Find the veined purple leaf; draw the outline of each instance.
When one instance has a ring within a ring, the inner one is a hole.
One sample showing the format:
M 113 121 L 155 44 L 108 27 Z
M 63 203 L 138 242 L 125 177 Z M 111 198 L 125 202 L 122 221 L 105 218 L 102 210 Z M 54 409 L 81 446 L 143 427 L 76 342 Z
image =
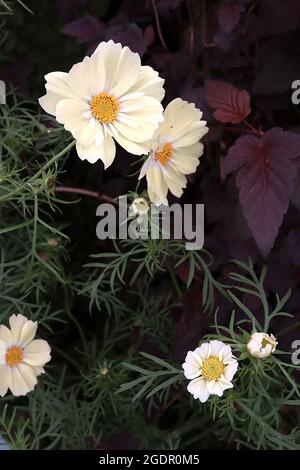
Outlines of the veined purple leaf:
M 280 128 L 273 128 L 261 136 L 241 136 L 230 149 L 225 159 L 225 169 L 226 175 L 237 170 L 236 181 L 239 192 L 239 197 L 243 212 L 253 236 L 263 256 L 267 256 L 271 250 L 283 220 L 284 215 L 287 211 L 296 180 L 297 172 L 296 162 L 292 160 L 300 155 L 300 134 L 284 131 Z

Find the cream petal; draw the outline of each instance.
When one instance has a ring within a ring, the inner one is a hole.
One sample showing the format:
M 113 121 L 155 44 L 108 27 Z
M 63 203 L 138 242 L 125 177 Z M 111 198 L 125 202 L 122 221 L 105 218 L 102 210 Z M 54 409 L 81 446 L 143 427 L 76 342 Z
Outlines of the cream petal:
M 63 72 L 53 72 L 46 75 L 45 78 L 47 82 L 46 85 L 46 95 L 45 95 L 39 99 L 39 103 L 46 112 L 55 116 L 57 103 L 62 99 L 70 98 L 74 98 L 75 96 L 71 90 L 68 83 L 68 74 Z
M 109 93 L 114 83 L 114 78 L 116 74 L 117 69 L 122 47 L 120 43 L 115 43 L 111 40 L 107 42 L 101 42 L 95 51 L 93 55 L 99 54 L 103 65 L 103 70 L 105 70 L 105 82 L 104 91 Z
M 0 325 L 0 340 L 4 342 L 5 343 L 7 348 L 11 347 L 13 343 L 12 340 L 12 335 L 10 330 L 4 325 Z
M 232 354 L 232 350 L 230 346 L 228 345 L 224 345 L 223 349 L 219 351 L 219 357 L 220 361 L 224 362 L 225 363 L 231 362 L 234 358 Z
M 210 343 L 202 343 L 199 347 L 198 349 L 197 347 L 197 352 L 202 359 L 203 360 L 207 359 L 211 354 L 211 350 Z
M 102 152 L 101 148 L 100 148 L 94 144 L 92 144 L 89 146 L 85 146 L 81 144 L 77 141 L 76 143 L 76 147 L 77 153 L 80 159 L 83 160 L 87 160 L 92 164 L 98 161 L 98 160 L 102 160 Z
M 59 101 L 62 98 L 58 95 L 50 92 L 38 99 L 38 101 L 40 105 L 47 113 L 55 116 L 56 114 L 56 106 Z
M 141 155 L 146 153 L 147 149 L 141 145 L 138 144 L 129 140 L 120 133 L 116 133 L 115 138 L 118 143 L 128 152 L 134 155 Z
M 24 347 L 35 337 L 37 329 L 37 322 L 34 322 L 19 314 L 20 315 L 12 315 L 9 320 L 10 326 L 11 327 L 12 341 L 14 345 L 18 345 Z
M 42 367 L 33 367 L 34 370 L 36 375 L 37 376 L 41 375 L 45 373 L 45 369 Z
M 166 138 L 177 147 L 184 147 L 192 145 L 201 139 L 201 137 L 209 130 L 205 127 L 206 121 L 201 121 L 202 113 L 192 104 L 177 98 L 170 103 L 165 110 L 164 115 L 164 121 L 159 130 L 158 135 Z
M 51 360 L 51 354 L 50 356 L 51 349 L 47 341 L 43 340 L 35 340 L 25 347 L 24 352 L 23 362 L 31 366 L 40 367 L 44 366 L 48 362 Z
M 207 381 L 205 379 L 201 378 L 196 378 L 189 383 L 187 387 L 187 390 L 193 395 L 195 399 L 199 399 L 202 403 L 206 402 L 210 395 L 207 385 Z
M 224 372 L 224 375 L 227 380 L 231 381 L 236 372 L 238 368 L 238 362 L 236 361 L 227 365 Z
M 152 139 L 155 132 L 159 124 L 163 118 L 162 107 L 158 101 L 150 97 L 141 97 L 140 101 L 142 105 L 142 109 L 133 110 L 122 114 L 126 117 L 127 123 L 119 121 L 118 117 L 113 126 L 124 136 L 129 140 L 131 140 L 137 143 L 144 143 Z M 132 125 L 128 125 L 128 121 L 132 121 L 138 127 L 133 127 Z
M 0 365 L 0 395 L 1 397 L 5 396 L 8 390 L 7 371 L 7 367 L 3 365 Z
M 156 205 L 165 204 L 167 206 L 168 202 L 166 198 L 168 190 L 168 188 L 163 178 L 162 173 L 157 164 L 154 166 L 150 167 L 146 174 L 148 194 L 151 201 Z
M 113 80 L 111 84 L 110 91 L 112 94 L 118 98 L 127 93 L 129 89 L 133 86 L 136 81 L 140 71 L 141 65 L 140 57 L 137 53 L 133 53 L 126 45 L 121 51 Z
M 213 381 L 208 381 L 208 382 L 207 386 L 210 393 L 211 394 L 216 395 L 221 397 L 223 394 L 224 389 L 222 385 L 219 381 L 211 380 Z
M 201 366 L 200 368 L 199 364 L 195 365 L 190 363 L 185 363 L 181 366 L 183 367 L 185 377 L 190 380 L 200 376 L 201 372 Z
M 203 144 L 199 142 L 195 144 L 187 147 L 183 147 L 178 149 L 174 149 L 172 159 L 174 160 L 174 164 L 179 171 L 184 174 L 191 174 L 195 172 L 199 163 L 199 158 L 203 152 Z
M 163 87 L 164 83 L 164 79 L 160 78 L 158 72 L 152 69 L 152 67 L 146 66 L 142 66 L 138 77 L 135 83 L 133 89 L 142 92 L 146 95 L 150 96 L 158 100 L 158 101 L 162 101 L 165 94 L 165 91 Z
M 221 341 L 216 340 L 212 340 L 211 342 L 210 340 L 211 352 L 212 354 L 218 356 L 221 351 L 223 350 L 226 345 Z
M 165 180 L 167 185 L 171 192 L 171 193 L 177 197 L 181 197 L 184 188 L 186 187 L 187 181 L 185 176 L 174 171 L 174 170 L 169 164 L 167 169 L 168 173 L 168 176 L 164 175 Z
M 86 101 L 89 101 L 96 92 L 93 86 L 94 81 L 94 61 L 90 57 L 86 56 L 83 61 L 73 65 L 68 75 L 68 82 L 71 89 L 74 94 Z
M 222 376 L 218 381 L 223 389 L 224 390 L 228 389 L 233 388 L 233 386 L 232 382 L 226 379 L 225 376 Z
M 113 139 L 110 135 L 106 134 L 103 141 L 102 149 L 103 153 L 101 159 L 103 161 L 105 169 L 109 167 L 112 163 L 115 157 L 116 150 L 115 143 Z
M 6 363 L 6 358 L 7 346 L 5 342 L 1 340 L 0 341 L 0 364 L 5 365 Z
M 33 390 L 37 382 L 36 374 L 34 370 L 31 366 L 24 364 L 19 364 L 18 366 L 11 368 L 7 368 L 7 376 L 8 386 L 14 396 L 24 396 L 29 392 Z
M 139 179 L 143 178 L 146 174 L 147 172 L 151 167 L 156 165 L 155 161 L 152 156 L 149 156 L 142 166 L 140 172 L 139 176 L 138 180 Z
M 77 128 L 72 130 L 68 128 L 72 133 L 74 137 L 77 141 L 83 145 L 88 146 L 92 144 L 97 142 L 101 144 L 103 139 L 103 133 L 102 135 L 86 123 L 84 123 L 84 124 Z
M 10 330 L 11 328 L 12 340 L 13 344 L 18 344 L 21 334 L 23 326 L 25 325 L 28 319 L 24 316 L 20 314 L 16 315 L 14 314 L 10 316 L 9 320 Z

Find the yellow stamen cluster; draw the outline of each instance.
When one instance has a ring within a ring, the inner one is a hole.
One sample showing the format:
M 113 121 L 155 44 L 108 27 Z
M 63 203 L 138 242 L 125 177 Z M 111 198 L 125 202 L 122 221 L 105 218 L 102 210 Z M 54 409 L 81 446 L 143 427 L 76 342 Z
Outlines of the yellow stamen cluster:
M 114 96 L 110 95 L 105 92 L 102 92 L 91 99 L 90 105 L 91 111 L 94 117 L 101 122 L 106 124 L 114 122 L 116 119 L 118 111 L 120 107 L 120 103 Z
M 225 368 L 225 366 L 216 356 L 212 356 L 207 359 L 203 361 L 202 372 L 203 377 L 208 380 L 210 381 L 212 380 L 216 380 L 220 378 L 224 372 Z
M 23 358 L 24 352 L 22 348 L 16 346 L 12 346 L 11 348 L 7 350 L 6 355 L 6 362 L 8 366 L 12 368 L 13 367 L 17 365 L 21 362 Z
M 172 158 L 173 152 L 173 148 L 171 143 L 167 143 L 163 146 L 162 150 L 156 152 L 155 155 L 156 160 L 158 160 L 162 165 L 166 165 L 171 158 Z

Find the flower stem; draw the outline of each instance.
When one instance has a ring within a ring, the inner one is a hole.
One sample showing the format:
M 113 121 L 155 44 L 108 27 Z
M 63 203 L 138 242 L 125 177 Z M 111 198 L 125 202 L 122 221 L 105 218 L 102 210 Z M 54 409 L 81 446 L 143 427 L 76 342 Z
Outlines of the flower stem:
M 46 170 L 63 156 L 75 145 L 75 141 L 72 141 L 69 145 L 62 150 L 62 151 L 55 155 L 49 160 L 31 177 L 25 182 L 25 186 L 26 186 L 38 178 Z M 19 192 L 24 187 L 18 187 L 20 188 L 14 190 L 0 198 L 0 202 L 4 202 L 8 200 Z
M 43 165 L 40 169 L 29 181 L 30 182 L 36 179 L 46 170 L 63 156 L 67 153 L 73 148 L 75 144 L 75 140 L 74 140 L 66 147 L 60 152 L 52 157 L 52 158 Z
M 166 260 L 166 267 L 169 274 L 174 287 L 177 293 L 179 298 L 183 297 L 182 296 L 182 293 L 176 277 L 172 268 L 168 260 Z
M 104 194 L 100 194 L 99 192 L 95 191 L 88 190 L 83 188 L 74 187 L 62 186 L 58 186 L 60 187 L 56 187 L 55 192 L 65 193 L 78 194 L 96 198 L 107 202 L 115 205 L 118 203 L 112 198 Z
M 151 0 L 154 13 L 155 19 L 158 35 L 159 37 L 164 50 L 167 51 L 168 51 L 163 35 L 160 24 L 159 16 L 155 2 L 155 0 Z

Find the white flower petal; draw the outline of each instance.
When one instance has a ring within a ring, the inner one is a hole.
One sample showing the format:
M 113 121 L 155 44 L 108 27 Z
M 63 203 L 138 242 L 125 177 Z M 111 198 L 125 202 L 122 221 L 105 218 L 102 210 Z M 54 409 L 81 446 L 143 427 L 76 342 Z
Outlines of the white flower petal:
M 219 381 L 211 380 L 213 381 L 208 381 L 207 388 L 208 386 L 208 392 L 209 390 L 210 394 L 216 395 L 221 397 L 223 394 L 224 389 L 221 382 Z
M 35 370 L 31 366 L 24 364 L 19 364 L 18 366 L 11 368 L 7 368 L 7 380 L 8 386 L 14 396 L 23 396 L 32 391 L 37 383 L 37 379 L 36 377 Z
M 193 395 L 195 399 L 199 399 L 202 403 L 206 402 L 210 395 L 207 385 L 207 381 L 205 379 L 201 378 L 196 378 L 189 383 L 187 387 L 187 390 Z
M 2 397 L 6 394 L 8 390 L 7 371 L 7 367 L 3 365 L 0 365 L 0 396 Z
M 238 363 L 239 362 L 235 361 L 226 366 L 224 373 L 224 377 L 229 381 L 231 381 L 233 378 L 238 368 Z
M 162 101 L 165 94 L 165 91 L 163 87 L 164 83 L 164 79 L 161 79 L 156 71 L 153 70 L 152 67 L 146 66 L 142 66 L 138 77 L 134 85 L 134 89 L 143 92 L 145 95 L 150 96 L 158 100 L 158 101 Z
M 23 362 L 31 366 L 39 367 L 43 367 L 46 363 L 50 361 L 51 357 L 50 353 L 51 349 L 48 343 L 44 340 L 35 340 L 25 347 L 24 351 Z
M 128 152 L 134 155 L 141 155 L 145 153 L 146 153 L 146 149 L 143 145 L 135 143 L 130 140 L 129 140 L 120 133 L 117 133 L 116 137 L 115 138 L 118 143 L 122 147 Z
M 202 359 L 203 360 L 207 359 L 211 354 L 211 348 L 210 343 L 202 343 L 197 350 L 196 350 L 199 355 Z
M 4 342 L 7 348 L 10 348 L 12 345 L 13 344 L 12 339 L 12 335 L 10 330 L 4 325 L 0 325 L 0 340 Z
M 75 96 L 69 86 L 67 78 L 68 78 L 68 74 L 63 72 L 53 72 L 46 75 L 45 78 L 47 82 L 46 85 L 46 89 L 47 93 L 39 99 L 39 103 L 46 112 L 55 116 L 56 114 L 56 108 L 57 104 L 61 99 L 74 98 Z
M 24 347 L 35 337 L 37 329 L 37 323 L 27 319 L 27 318 L 20 314 L 16 315 L 12 315 L 9 319 L 10 327 L 11 327 L 12 341 L 14 345 L 18 345 Z
M 167 205 L 168 203 L 166 196 L 167 196 L 168 188 L 162 175 L 162 173 L 158 167 L 158 164 L 149 168 L 146 175 L 148 188 L 148 194 L 150 199 L 154 204 L 158 206 L 162 204 Z
M 137 53 L 133 53 L 126 45 L 121 51 L 113 80 L 110 86 L 110 92 L 118 98 L 125 94 L 135 83 L 141 67 L 141 63 L 139 55 Z
M 7 346 L 5 342 L 1 340 L 0 341 L 0 364 L 4 365 L 5 363 L 6 365 L 6 356 Z

